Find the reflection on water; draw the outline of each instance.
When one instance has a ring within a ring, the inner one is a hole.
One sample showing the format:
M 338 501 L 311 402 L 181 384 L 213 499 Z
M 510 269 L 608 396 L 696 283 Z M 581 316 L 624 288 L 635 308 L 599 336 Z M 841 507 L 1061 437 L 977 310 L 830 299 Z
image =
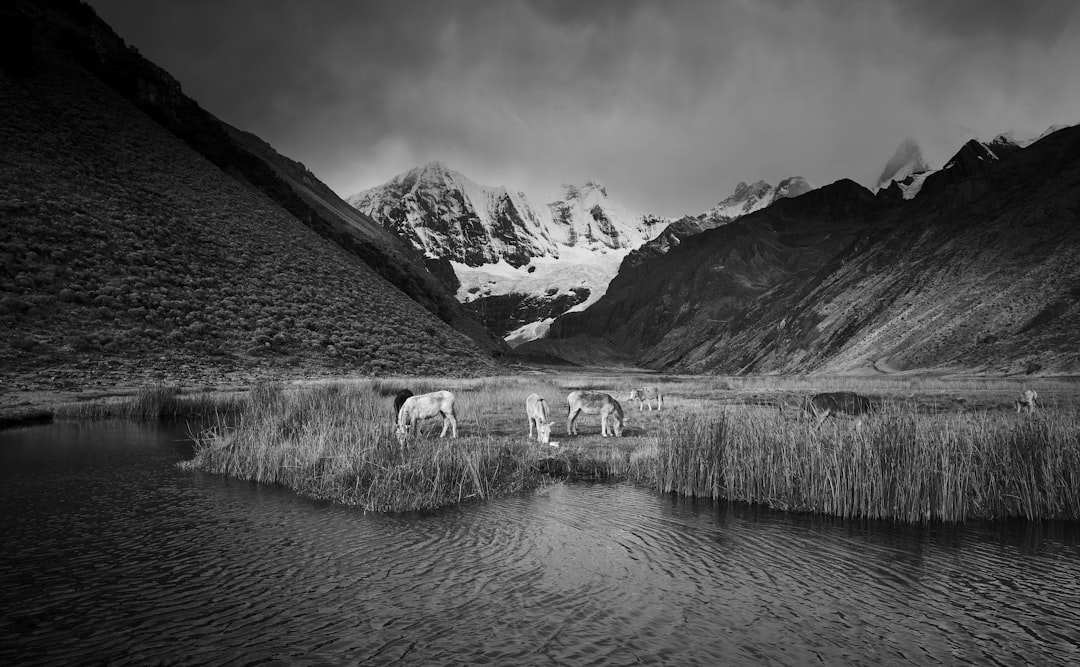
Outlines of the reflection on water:
M 748 663 L 791 664 L 1065 664 L 1080 661 L 1080 534 L 1075 524 L 987 524 L 959 527 L 899 527 L 882 523 L 859 524 L 727 504 L 696 503 L 623 485 L 556 485 L 540 495 L 465 506 L 430 514 L 380 516 L 297 498 L 291 492 L 176 469 L 173 463 L 192 455 L 183 426 L 61 423 L 0 432 L 0 517 L 4 534 L 0 562 L 0 663 L 236 664 L 477 663 L 505 664 Z

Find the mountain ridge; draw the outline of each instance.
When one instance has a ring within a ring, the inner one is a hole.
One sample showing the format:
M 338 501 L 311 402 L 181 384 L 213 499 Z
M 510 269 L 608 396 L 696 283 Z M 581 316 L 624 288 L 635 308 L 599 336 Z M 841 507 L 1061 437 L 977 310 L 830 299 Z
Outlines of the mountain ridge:
M 747 373 L 879 372 L 882 368 L 991 373 L 1075 372 L 1080 369 L 1080 353 L 1068 341 L 1080 322 L 1080 259 L 1080 228 L 1075 224 L 1080 205 L 1080 129 L 1068 128 L 995 160 L 967 160 L 968 154 L 983 155 L 981 145 L 962 147 L 955 164 L 932 179 L 917 198 L 907 200 L 876 196 L 854 184 L 828 186 L 691 237 L 627 275 L 614 278 L 606 296 L 586 311 L 560 317 L 551 327 L 552 338 L 588 336 L 603 339 L 657 371 Z

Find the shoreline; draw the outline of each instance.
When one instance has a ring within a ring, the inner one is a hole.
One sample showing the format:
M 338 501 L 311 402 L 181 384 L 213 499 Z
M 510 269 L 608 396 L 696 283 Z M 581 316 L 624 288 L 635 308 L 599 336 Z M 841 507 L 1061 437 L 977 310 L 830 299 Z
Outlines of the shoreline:
M 892 518 L 907 523 L 1019 515 L 1035 518 L 1080 518 L 1080 499 L 1069 482 L 1079 462 L 1071 445 L 1079 428 L 1080 384 L 1073 379 L 1033 383 L 1041 394 L 1039 415 L 1014 414 L 1015 392 L 1029 380 L 991 378 L 945 381 L 924 378 L 889 381 L 840 377 L 748 378 L 649 376 L 666 394 L 663 411 L 625 404 L 624 438 L 603 438 L 596 419 L 584 418 L 583 435 L 560 438 L 559 448 L 539 446 L 525 432 L 522 405 L 537 391 L 552 403 L 551 421 L 562 431 L 563 395 L 583 387 L 622 397 L 643 378 L 622 374 L 546 373 L 534 376 L 518 372 L 496 377 L 271 377 L 212 386 L 145 383 L 86 391 L 39 390 L 22 405 L 4 408 L 12 425 L 39 423 L 52 419 L 149 418 L 241 411 L 241 423 L 201 435 L 192 467 L 258 482 L 283 484 L 304 495 L 380 511 L 405 511 L 500 495 L 537 483 L 534 477 L 646 482 L 645 486 L 680 496 L 744 501 L 780 509 L 845 517 Z M 459 419 L 466 427 L 460 440 L 444 440 L 429 433 L 404 449 L 394 435 L 393 395 L 402 387 L 424 393 L 446 387 L 456 393 Z M 855 390 L 877 401 L 879 416 L 866 420 L 838 418 L 824 428 L 776 411 L 786 394 L 810 394 L 826 390 Z M 36 408 L 30 401 L 54 401 L 55 409 Z

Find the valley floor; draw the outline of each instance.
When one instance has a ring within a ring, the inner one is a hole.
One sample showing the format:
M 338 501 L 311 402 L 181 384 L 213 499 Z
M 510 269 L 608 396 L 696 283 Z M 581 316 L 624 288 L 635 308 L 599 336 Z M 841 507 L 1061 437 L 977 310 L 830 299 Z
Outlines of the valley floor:
M 162 383 L 71 392 L 28 382 L 19 393 L 4 392 L 4 406 L 23 411 L 24 421 L 101 417 L 172 418 L 209 414 L 213 425 L 201 430 L 190 467 L 263 483 L 283 484 L 304 495 L 377 511 L 424 509 L 524 492 L 561 479 L 629 480 L 666 493 L 765 504 L 775 508 L 865 518 L 890 518 L 908 522 L 1016 516 L 1075 519 L 1080 516 L 1080 493 L 1070 481 L 1080 472 L 1080 453 L 1075 446 L 1080 427 L 1080 382 L 1074 378 L 814 377 L 706 377 L 598 370 L 569 372 L 520 367 L 504 375 L 475 378 L 419 377 L 360 378 L 324 377 L 222 377 L 223 383 L 182 388 Z M 402 444 L 394 435 L 393 396 L 403 388 L 419 394 L 445 389 L 454 392 L 458 439 L 440 439 L 438 418 L 422 426 L 419 437 Z M 849 390 L 866 396 L 879 409 L 865 419 L 837 418 L 820 428 L 786 407 L 800 405 L 803 395 Z M 622 438 L 602 437 L 598 415 L 578 415 L 576 436 L 567 429 L 567 394 L 576 390 L 606 392 L 619 401 L 625 418 Z M 550 446 L 529 438 L 524 404 L 533 392 L 546 399 L 552 424 Z M 631 388 L 657 386 L 663 397 L 663 409 L 644 409 L 629 398 Z M 1036 414 L 1015 414 L 1015 397 L 1028 388 L 1039 391 L 1040 407 Z
M 793 396 L 832 391 L 851 391 L 885 401 L 912 401 L 920 413 L 1013 410 L 1013 401 L 1023 388 L 1036 388 L 1044 407 L 1080 409 L 1080 377 L 1036 377 L 1018 378 L 891 374 L 867 376 L 754 376 L 740 377 L 669 375 L 629 368 L 571 368 L 522 364 L 506 370 L 506 378 L 535 377 L 538 391 L 547 386 L 549 404 L 565 407 L 565 394 L 577 387 L 609 392 L 622 402 L 626 415 L 637 415 L 637 408 L 625 400 L 630 388 L 647 384 L 659 386 L 666 397 L 669 412 L 690 407 L 748 406 L 773 409 Z M 273 382 L 301 385 L 329 382 L 362 380 L 368 378 L 343 374 L 330 368 L 294 367 L 264 363 L 241 369 L 224 369 L 192 362 L 178 365 L 166 374 L 159 369 L 120 364 L 103 364 L 89 372 L 79 369 L 63 368 L 0 372 L 0 426 L 40 420 L 60 407 L 117 402 L 133 399 L 142 389 L 165 385 L 190 394 L 243 394 L 258 383 Z M 463 379 L 408 378 L 403 376 L 379 379 L 382 384 L 406 387 L 420 385 L 452 389 L 474 381 Z M 507 415 L 506 435 L 515 432 L 509 423 L 518 419 Z M 659 418 L 646 411 L 642 414 L 649 424 Z

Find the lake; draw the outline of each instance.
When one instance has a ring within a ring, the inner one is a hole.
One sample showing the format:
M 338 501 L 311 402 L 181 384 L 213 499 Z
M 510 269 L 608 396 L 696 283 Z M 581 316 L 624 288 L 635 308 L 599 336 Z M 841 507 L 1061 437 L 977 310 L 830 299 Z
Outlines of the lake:
M 881 522 L 855 522 L 781 512 L 734 503 L 694 502 L 623 484 L 564 484 L 531 495 L 425 513 L 385 516 L 300 498 L 289 491 L 176 468 L 193 450 L 185 426 L 106 421 L 66 422 L 0 431 L 0 520 L 4 530 L 0 563 L 0 664 L 413 664 L 641 664 L 1067 664 L 1080 662 L 1080 524 L 1019 521 L 914 527 Z

